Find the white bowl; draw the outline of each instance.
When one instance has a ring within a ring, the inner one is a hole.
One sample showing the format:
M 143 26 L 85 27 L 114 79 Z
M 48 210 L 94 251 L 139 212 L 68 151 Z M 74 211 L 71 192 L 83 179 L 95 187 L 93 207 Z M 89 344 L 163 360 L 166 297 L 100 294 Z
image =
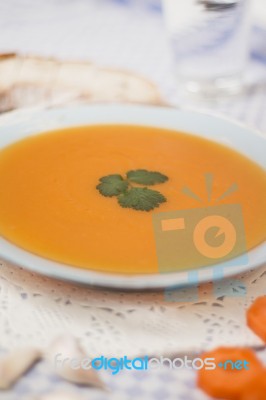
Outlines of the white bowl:
M 48 130 L 72 126 L 102 123 L 109 124 L 115 123 L 124 124 L 133 124 L 153 126 L 188 132 L 217 142 L 228 146 L 242 153 L 265 169 L 266 169 L 266 141 L 265 136 L 246 127 L 229 120 L 213 116 L 186 110 L 178 110 L 169 108 L 122 105 L 97 105 L 93 106 L 80 106 L 33 112 L 13 112 L 0 117 L 0 149 L 23 138 Z M 4 259 L 30 270 L 52 277 L 88 284 L 114 288 L 137 289 L 174 287 L 184 286 L 215 279 L 213 272 L 215 266 L 207 267 L 197 270 L 195 282 L 191 282 L 191 275 L 187 272 L 179 272 L 149 275 L 132 275 L 108 274 L 61 264 L 35 255 L 20 248 L 0 237 L 0 256 Z M 248 262 L 242 264 L 240 259 L 231 267 L 226 268 L 223 275 L 224 278 L 246 271 L 259 266 L 266 262 L 266 244 L 265 242 L 248 253 Z

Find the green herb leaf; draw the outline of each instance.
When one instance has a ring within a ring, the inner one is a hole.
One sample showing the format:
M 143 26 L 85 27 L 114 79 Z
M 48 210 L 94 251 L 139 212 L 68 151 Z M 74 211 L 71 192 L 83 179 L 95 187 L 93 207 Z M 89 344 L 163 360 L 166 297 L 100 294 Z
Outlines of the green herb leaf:
M 134 187 L 123 193 L 118 196 L 118 201 L 120 205 L 124 208 L 131 208 L 136 210 L 149 211 L 157 207 L 162 203 L 166 201 L 166 199 L 160 192 L 146 188 Z
M 139 169 L 137 170 L 132 170 L 127 172 L 127 177 L 130 181 L 138 184 L 149 185 L 153 185 L 161 183 L 163 183 L 168 180 L 168 177 L 164 175 L 159 172 L 153 171 L 148 171 L 144 169 Z
M 96 186 L 97 190 L 104 196 L 109 197 L 116 196 L 125 191 L 128 187 L 128 181 L 124 180 L 122 176 L 117 174 L 116 174 L 105 176 L 100 179 L 101 183 Z

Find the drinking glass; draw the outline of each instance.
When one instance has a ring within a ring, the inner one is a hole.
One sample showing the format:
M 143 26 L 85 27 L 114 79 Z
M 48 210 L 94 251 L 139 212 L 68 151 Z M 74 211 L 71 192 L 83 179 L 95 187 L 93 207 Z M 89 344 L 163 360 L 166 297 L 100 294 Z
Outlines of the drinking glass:
M 241 92 L 244 86 L 244 73 L 249 54 L 250 12 L 250 0 L 163 0 L 163 7 L 167 30 L 170 38 L 174 62 L 175 73 L 178 81 L 186 91 L 206 96 L 215 96 L 223 94 L 231 94 Z

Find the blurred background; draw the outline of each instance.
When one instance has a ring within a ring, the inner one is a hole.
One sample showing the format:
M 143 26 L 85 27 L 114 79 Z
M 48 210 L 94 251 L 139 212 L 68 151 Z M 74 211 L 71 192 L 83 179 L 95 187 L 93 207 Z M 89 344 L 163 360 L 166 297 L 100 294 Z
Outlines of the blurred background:
M 53 57 L 62 60 L 72 60 L 90 61 L 102 67 L 128 70 L 152 81 L 157 85 L 162 97 L 162 102 L 178 106 L 190 106 L 224 113 L 261 129 L 266 129 L 266 115 L 263 111 L 266 93 L 266 0 L 250 0 L 248 8 L 245 12 L 251 26 L 251 35 L 242 35 L 231 51 L 236 54 L 233 63 L 239 62 L 238 50 L 242 46 L 248 54 L 247 66 L 245 64 L 245 91 L 236 97 L 215 96 L 206 102 L 204 98 L 196 101 L 190 97 L 184 97 L 178 76 L 180 61 L 180 51 L 192 45 L 193 51 L 205 41 L 212 41 L 214 29 L 212 25 L 205 31 L 205 37 L 198 44 L 197 39 L 201 29 L 200 25 L 189 36 L 179 32 L 181 46 L 173 46 L 173 34 L 168 17 L 172 14 L 171 2 L 176 4 L 176 23 L 179 27 L 188 20 L 190 25 L 196 24 L 193 12 L 194 3 L 213 12 L 221 11 L 221 3 L 225 4 L 224 8 L 230 8 L 233 3 L 248 3 L 248 1 L 216 0 L 80 0 L 0 0 L 0 53 L 16 52 L 23 55 Z M 229 26 L 223 16 L 213 25 Z M 232 26 L 238 26 L 240 19 L 230 19 Z M 204 68 L 205 74 L 211 64 L 207 58 Z M 230 55 L 227 59 L 219 58 L 219 64 L 228 62 Z M 213 59 L 218 61 L 218 57 L 213 52 Z M 6 78 L 0 75 L 0 81 Z M 198 60 L 191 62 L 198 65 Z M 191 8 L 186 8 L 190 2 Z

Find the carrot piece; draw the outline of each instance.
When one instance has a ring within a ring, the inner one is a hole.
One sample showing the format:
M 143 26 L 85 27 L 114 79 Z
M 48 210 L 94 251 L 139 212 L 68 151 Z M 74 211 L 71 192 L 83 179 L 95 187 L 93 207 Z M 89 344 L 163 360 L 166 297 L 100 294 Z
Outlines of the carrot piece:
M 266 296 L 261 296 L 260 298 L 259 296 L 247 311 L 247 323 L 250 328 L 265 342 L 266 342 Z M 266 394 L 265 397 L 266 399 Z
M 217 367 L 214 369 L 206 369 L 206 367 L 198 371 L 198 386 L 209 395 L 218 399 L 239 400 L 246 384 L 252 381 L 263 368 L 261 363 L 256 356 L 254 352 L 246 348 L 241 348 L 221 347 L 201 355 L 203 360 L 210 359 L 210 357 Z
M 259 373 L 256 377 L 245 386 L 245 390 L 242 395 L 241 400 L 265 400 L 266 398 L 266 369 L 263 370 L 263 371 Z

